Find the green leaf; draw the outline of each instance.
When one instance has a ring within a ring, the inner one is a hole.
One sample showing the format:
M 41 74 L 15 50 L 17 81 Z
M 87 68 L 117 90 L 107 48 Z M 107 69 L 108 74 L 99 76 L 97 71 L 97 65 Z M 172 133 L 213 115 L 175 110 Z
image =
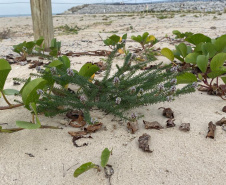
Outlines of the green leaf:
M 211 43 L 206 43 L 202 45 L 202 52 L 204 55 L 208 55 L 209 53 L 209 58 L 211 58 L 218 52 L 215 50 L 215 46 Z
M 210 63 L 210 67 L 212 71 L 217 71 L 221 70 L 221 67 L 222 69 L 224 63 L 226 59 L 226 53 L 220 53 L 216 55 L 212 58 L 212 59 Z
M 22 92 L 25 86 L 31 81 L 31 77 L 29 77 L 21 89 L 19 93 L 20 94 L 22 94 Z
M 221 78 L 226 85 L 226 76 L 222 77 Z
M 211 72 L 206 75 L 210 78 L 212 78 L 212 79 L 222 75 L 223 74 L 225 74 L 225 71 L 213 71 Z
M 57 49 L 53 49 L 53 50 L 49 52 L 50 57 L 51 56 L 55 56 L 56 58 L 58 54 L 58 50 Z
M 63 66 L 63 62 L 59 60 L 55 60 L 49 64 L 45 70 L 48 71 L 50 71 L 50 68 L 55 67 L 57 68 L 61 66 L 62 64 Z
M 143 33 L 142 38 L 142 42 L 144 42 L 147 38 L 149 34 L 150 33 L 147 32 Z
M 104 167 L 107 165 L 109 158 L 111 153 L 108 148 L 106 148 L 102 151 L 101 160 L 101 166 Z
M 115 35 L 110 36 L 109 39 L 111 39 L 113 42 L 118 43 L 120 39 L 120 36 L 113 34 Z
M 181 32 L 177 30 L 173 30 L 172 33 L 177 36 L 180 36 L 181 34 Z
M 29 122 L 23 121 L 16 121 L 16 125 L 21 128 L 28 129 L 35 129 L 40 128 L 40 125 Z
M 107 39 L 103 41 L 105 45 L 110 46 L 108 45 L 113 45 L 113 41 L 112 40 L 108 38 L 109 39 Z
M 180 84 L 187 84 L 188 83 L 197 82 L 197 79 L 195 75 L 191 73 L 186 72 L 188 73 L 184 73 L 178 76 L 177 77 L 177 83 Z
M 83 173 L 93 168 L 97 168 L 97 165 L 93 164 L 92 162 L 88 162 L 88 163 L 83 164 L 78 168 L 76 169 L 74 173 L 74 177 L 77 177 Z
M 131 36 L 131 39 L 137 42 L 142 43 L 142 38 L 139 34 L 136 38 L 136 36 Z
M 180 43 L 176 48 L 180 53 L 183 58 L 185 58 L 187 54 L 187 48 L 186 44 L 182 43 Z
M 168 48 L 164 48 L 161 50 L 161 54 L 167 58 L 172 62 L 174 61 L 174 55 L 172 51 Z
M 32 41 L 28 42 L 27 42 L 25 47 L 29 49 L 32 49 L 35 45 L 36 43 Z
M 125 34 L 122 36 L 123 37 L 121 38 L 126 40 L 127 38 L 127 34 Z
M 199 80 L 203 80 L 203 78 L 201 74 L 199 72 L 198 75 Z
M 198 43 L 194 49 L 194 53 L 195 52 L 202 54 L 202 47 L 204 43 L 199 43 L 199 45 Z
M 99 67 L 96 65 L 91 63 L 87 63 L 83 65 L 80 70 L 78 74 L 81 76 L 85 77 L 89 77 L 90 78 L 93 74 L 99 70 Z
M 196 61 L 197 65 L 202 72 L 205 73 L 207 69 L 208 64 L 208 60 L 209 56 L 207 55 L 208 56 L 202 55 L 200 55 L 198 56 Z
M 211 42 L 211 38 L 208 37 L 202 34 L 198 33 L 199 34 L 195 34 L 186 38 L 185 41 L 189 42 L 195 45 L 197 45 L 202 42 L 206 43 L 207 42 Z
M 41 36 L 36 42 L 37 47 L 38 46 L 41 46 L 44 40 L 43 36 L 42 38 Z
M 59 57 L 59 59 L 63 64 L 66 68 L 70 68 L 70 61 L 68 57 L 66 56 L 61 56 L 63 57 Z
M 11 70 L 11 67 L 7 60 L 3 59 L 0 59 L 0 91 L 3 90 L 4 85 L 8 75 Z
M 51 48 L 55 48 L 56 46 L 56 38 L 53 38 L 51 41 Z
M 3 92 L 5 95 L 12 95 L 19 94 L 19 91 L 14 89 L 4 89 Z
M 199 54 L 197 53 L 189 53 L 185 58 L 185 62 L 188 63 L 196 64 L 196 60 Z
M 35 79 L 29 82 L 24 88 L 22 92 L 22 99 L 25 106 L 25 107 L 29 109 L 29 105 L 31 102 L 35 102 L 36 104 L 36 102 L 39 98 L 39 96 L 41 95 L 37 94 L 37 89 L 43 89 L 47 81 L 41 78 L 36 78 L 38 79 Z
M 224 50 L 226 47 L 226 35 L 223 35 L 217 39 L 214 43 L 215 47 L 218 52 L 220 52 L 224 51 Z
M 36 105 L 33 101 L 31 104 L 30 102 L 31 108 L 35 114 L 36 118 L 36 124 L 30 122 L 22 121 L 16 121 L 16 125 L 21 128 L 28 129 L 36 129 L 41 127 L 41 124 L 39 120 L 37 114 L 37 110 Z

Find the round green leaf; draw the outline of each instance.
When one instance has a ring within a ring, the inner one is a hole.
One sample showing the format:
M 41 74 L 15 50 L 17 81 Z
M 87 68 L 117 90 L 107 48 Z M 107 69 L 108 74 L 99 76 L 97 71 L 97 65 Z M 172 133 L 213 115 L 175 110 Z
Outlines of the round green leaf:
M 12 95 L 19 94 L 19 91 L 14 89 L 4 89 L 3 92 L 5 95 Z
M 185 62 L 188 63 L 196 64 L 196 60 L 199 54 L 197 53 L 189 53 L 185 58 Z
M 206 43 L 207 42 L 211 42 L 211 38 L 208 37 L 202 34 L 198 33 L 199 34 L 195 34 L 191 36 L 186 38 L 185 40 L 188 42 L 193 43 L 191 44 L 197 45 L 201 43 L 202 42 Z
M 220 53 L 218 54 L 212 58 L 210 65 L 211 70 L 214 71 L 218 71 L 222 68 L 224 63 L 226 59 L 226 53 Z
M 167 58 L 172 62 L 174 61 L 174 55 L 172 51 L 168 48 L 164 48 L 161 50 L 161 54 Z
M 32 102 L 36 102 L 39 98 L 40 94 L 39 96 L 36 91 L 38 90 L 36 89 L 43 89 L 47 81 L 41 78 L 36 78 L 38 79 L 35 79 L 29 82 L 24 88 L 22 92 L 22 99 L 24 104 L 28 109 L 29 107 L 28 105 Z
M 195 75 L 191 73 L 184 73 L 178 76 L 177 77 L 177 83 L 180 84 L 187 84 L 188 83 L 197 82 L 197 79 Z
M 187 48 L 186 44 L 182 43 L 180 43 L 177 47 L 177 51 L 179 48 L 180 53 L 183 58 L 185 58 L 187 54 Z
M 209 58 L 212 58 L 216 53 L 217 52 L 213 44 L 211 43 L 206 43 L 202 45 L 202 52 L 204 55 L 208 55 L 209 53 Z
M 215 47 L 218 52 L 222 52 L 226 47 L 226 35 L 223 35 L 217 39 L 214 43 Z
M 111 153 L 108 148 L 106 148 L 102 151 L 101 160 L 101 166 L 104 167 L 107 165 L 109 158 Z
M 196 61 L 197 65 L 202 72 L 205 73 L 207 69 L 208 64 L 208 60 L 209 56 L 207 55 L 208 56 L 202 55 L 200 55 L 198 56 Z
M 91 63 L 87 63 L 83 65 L 80 70 L 78 74 L 81 76 L 85 77 L 89 77 L 90 78 L 93 74 L 99 70 L 99 67 L 96 65 Z
M 11 70 L 11 67 L 7 60 L 3 59 L 0 59 L 0 91 L 3 90 L 4 85 L 8 75 Z

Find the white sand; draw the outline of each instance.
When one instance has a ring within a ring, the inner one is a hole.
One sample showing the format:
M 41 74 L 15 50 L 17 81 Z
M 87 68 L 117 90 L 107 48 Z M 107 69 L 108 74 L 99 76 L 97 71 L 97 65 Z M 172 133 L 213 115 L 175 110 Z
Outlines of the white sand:
M 65 116 L 57 116 L 53 118 L 40 117 L 42 124 L 57 126 L 61 126 L 65 129 L 61 130 L 40 129 L 36 130 L 25 130 L 10 134 L 0 133 L 1 146 L 0 153 L 0 184 L 5 185 L 86 185 L 109 184 L 103 172 L 98 173 L 93 169 L 76 178 L 72 177 L 74 170 L 82 164 L 91 161 L 100 165 L 100 157 L 102 150 L 106 147 L 114 150 L 109 162 L 113 167 L 115 172 L 111 179 L 112 185 L 148 185 L 152 184 L 157 185 L 161 184 L 172 185 L 223 185 L 226 181 L 226 133 L 218 126 L 215 133 L 215 139 L 205 139 L 210 121 L 216 122 L 226 115 L 221 110 L 225 103 L 221 98 L 197 92 L 179 97 L 173 102 L 166 102 L 140 108 L 130 111 L 144 114 L 144 120 L 151 121 L 157 121 L 165 126 L 167 119 L 162 116 L 162 111 L 157 109 L 162 106 L 172 108 L 175 114 L 176 127 L 159 130 L 145 130 L 142 120 L 139 120 L 139 131 L 133 135 L 128 132 L 125 123 L 121 125 L 116 121 L 111 121 L 112 115 L 104 115 L 97 111 L 93 112 L 108 130 L 102 130 L 92 134 L 93 139 L 80 139 L 77 144 L 87 142 L 88 146 L 78 148 L 74 147 L 71 141 L 72 137 L 66 132 L 80 130 L 74 128 L 62 126 L 60 122 Z M 225 34 L 226 26 L 226 13 L 220 16 L 215 20 L 212 14 L 196 18 L 191 13 L 182 18 L 177 13 L 174 18 L 161 20 L 154 18 L 150 15 L 143 18 L 137 17 L 110 17 L 104 21 L 102 15 L 92 16 L 94 15 L 61 16 L 54 17 L 54 23 L 55 27 L 66 24 L 71 25 L 90 26 L 76 35 L 60 35 L 56 34 L 56 38 L 63 42 L 62 51 L 82 51 L 102 49 L 109 49 L 103 45 L 98 34 L 105 38 L 113 33 L 98 33 L 103 31 L 108 32 L 118 30 L 117 34 L 121 35 L 127 32 L 128 36 L 140 34 L 147 31 L 159 38 L 167 34 L 172 36 L 172 31 L 177 29 L 182 32 L 191 31 L 196 33 L 200 32 L 212 37 Z M 32 31 L 31 18 L 22 17 L 18 18 L 0 18 L 1 32 L 3 28 L 9 28 L 15 32 L 15 36 L 11 39 L 1 40 L 0 57 L 10 53 L 10 47 L 25 40 L 29 41 L 33 39 L 31 35 Z M 31 117 L 28 111 L 22 107 L 10 110 L 0 111 L 0 123 L 9 123 L 2 128 L 9 128 L 16 127 L 15 120 L 24 120 L 29 121 Z M 35 72 L 26 66 L 12 65 L 12 70 L 4 88 L 19 88 L 22 86 L 13 86 L 13 77 L 28 77 L 30 72 Z M 144 153 L 138 146 L 138 138 L 144 133 L 151 134 L 150 148 L 154 153 Z M 99 57 L 82 56 L 71 58 L 73 68 L 78 69 L 87 61 L 99 62 Z M 188 121 L 191 125 L 191 131 L 187 133 L 179 131 L 179 125 Z M 99 25 L 94 25 L 95 22 L 106 22 L 113 19 L 111 26 Z M 168 46 L 174 48 L 166 43 L 159 43 L 157 47 Z M 0 106 L 6 105 L 1 97 Z M 80 40 L 88 40 L 93 42 L 88 44 Z M 168 61 L 162 57 L 159 57 L 159 61 Z M 125 31 L 132 25 L 134 30 Z M 30 153 L 35 156 L 30 158 L 26 153 Z M 115 63 L 120 63 L 122 59 L 118 59 Z M 216 26 L 215 30 L 209 27 Z M 14 97 L 8 97 L 12 101 Z M 132 44 L 128 41 L 127 46 Z

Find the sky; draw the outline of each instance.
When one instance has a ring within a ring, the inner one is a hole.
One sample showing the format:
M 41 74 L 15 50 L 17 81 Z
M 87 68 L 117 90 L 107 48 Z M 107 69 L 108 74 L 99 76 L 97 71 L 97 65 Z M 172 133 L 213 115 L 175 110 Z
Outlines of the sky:
M 30 0 L 0 0 L 0 16 L 5 15 L 16 15 L 31 14 L 30 7 Z M 106 3 L 119 2 L 124 0 L 53 0 L 52 1 L 52 13 L 54 14 L 61 13 L 65 11 L 74 6 L 91 3 L 101 3 L 108 2 Z M 152 2 L 152 0 L 125 0 L 123 1 L 128 3 L 143 2 Z M 65 4 L 60 4 L 60 3 L 64 3 Z

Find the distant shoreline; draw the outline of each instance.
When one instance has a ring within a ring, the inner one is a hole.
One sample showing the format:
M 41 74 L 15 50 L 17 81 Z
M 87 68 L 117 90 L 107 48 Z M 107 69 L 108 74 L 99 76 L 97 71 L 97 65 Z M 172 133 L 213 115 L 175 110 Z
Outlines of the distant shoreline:
M 32 15 L 30 14 L 14 14 L 12 15 L 0 15 L 0 18 L 9 17 L 29 17 Z M 55 14 L 51 14 L 53 15 L 57 15 L 60 13 L 53 13 Z

